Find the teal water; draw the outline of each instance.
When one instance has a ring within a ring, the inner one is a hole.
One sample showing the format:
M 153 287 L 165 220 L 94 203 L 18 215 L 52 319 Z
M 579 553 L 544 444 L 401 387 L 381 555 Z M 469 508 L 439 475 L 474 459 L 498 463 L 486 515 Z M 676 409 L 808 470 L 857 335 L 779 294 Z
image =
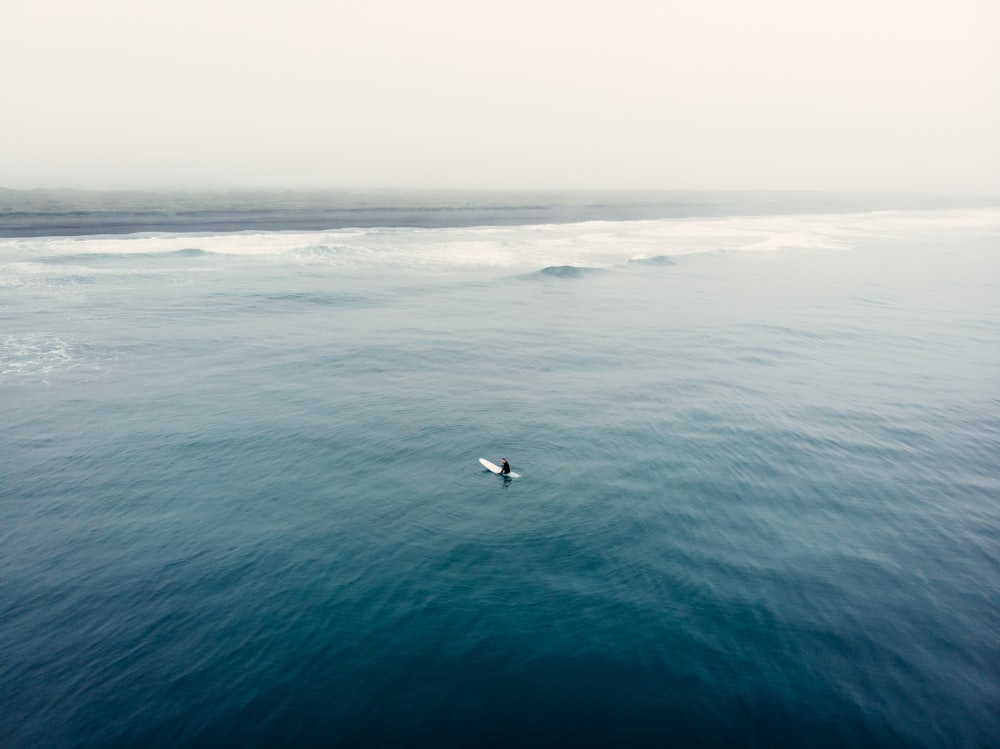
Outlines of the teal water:
M 561 225 L 21 238 L 0 240 L 0 742 L 5 746 L 725 746 L 988 747 L 1000 740 L 1000 212 L 955 210 L 587 222 Z M 506 481 L 483 470 L 477 458 L 508 459 L 521 478 Z

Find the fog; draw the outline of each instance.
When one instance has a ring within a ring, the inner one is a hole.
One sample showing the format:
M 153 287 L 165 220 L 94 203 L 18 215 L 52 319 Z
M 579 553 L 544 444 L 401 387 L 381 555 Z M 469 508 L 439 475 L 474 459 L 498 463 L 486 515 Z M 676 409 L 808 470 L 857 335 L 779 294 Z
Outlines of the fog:
M 282 187 L 598 188 L 1000 191 L 1000 4 L 993 0 L 848 0 L 821 4 L 774 0 L 641 1 L 451 0 L 176 0 L 157 4 L 122 0 L 6 0 L 0 30 L 0 90 L 3 95 L 0 186 L 111 189 Z

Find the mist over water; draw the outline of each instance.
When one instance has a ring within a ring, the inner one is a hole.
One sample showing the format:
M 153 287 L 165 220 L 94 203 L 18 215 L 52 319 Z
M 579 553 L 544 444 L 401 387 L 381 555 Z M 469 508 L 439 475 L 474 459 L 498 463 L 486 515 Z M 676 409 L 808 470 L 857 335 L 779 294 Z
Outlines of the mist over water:
M 996 605 L 1000 591 L 1000 210 L 979 206 L 844 212 L 842 203 L 807 211 L 802 197 L 784 206 L 692 215 L 530 223 L 517 206 L 493 200 L 494 225 L 445 220 L 440 204 L 425 226 L 294 227 L 284 230 L 112 233 L 141 219 L 99 217 L 100 235 L 56 236 L 37 215 L 0 242 L 0 617 L 0 733 L 6 746 L 409 746 L 742 746 L 989 747 L 1000 738 L 1000 629 Z M 520 478 L 504 480 L 482 469 L 477 458 L 508 459 Z M 231 204 L 218 214 L 235 225 L 244 217 Z M 647 210 L 622 200 L 618 212 Z

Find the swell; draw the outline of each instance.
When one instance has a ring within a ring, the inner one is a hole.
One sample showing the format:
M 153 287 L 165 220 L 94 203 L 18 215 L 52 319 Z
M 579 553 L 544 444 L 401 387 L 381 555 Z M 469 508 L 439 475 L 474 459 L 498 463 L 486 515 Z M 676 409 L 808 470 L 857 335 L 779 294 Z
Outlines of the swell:
M 178 258 L 192 258 L 207 257 L 216 253 L 199 248 L 192 247 L 175 250 L 165 250 L 145 252 L 109 252 L 79 253 L 45 256 L 37 258 L 34 262 L 57 265 L 70 265 L 84 263 L 94 263 L 127 261 L 140 262 L 147 260 Z
M 549 279 L 575 279 L 608 272 L 604 269 L 591 267 L 568 265 L 558 265 L 556 266 L 548 266 L 527 275 L 526 278 Z

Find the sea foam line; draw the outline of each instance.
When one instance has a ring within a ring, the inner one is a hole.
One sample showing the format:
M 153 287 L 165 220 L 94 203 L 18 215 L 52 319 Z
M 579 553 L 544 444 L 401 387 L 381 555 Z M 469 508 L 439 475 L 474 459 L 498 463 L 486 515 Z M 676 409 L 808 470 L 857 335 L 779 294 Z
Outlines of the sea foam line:
M 1000 208 L 959 211 L 904 211 L 850 214 L 827 214 L 623 221 L 592 221 L 580 223 L 482 227 L 341 229 L 322 231 L 237 232 L 194 234 L 142 234 L 61 238 L 0 239 L 0 253 L 15 261 L 3 267 L 8 273 L 34 275 L 95 273 L 94 262 L 112 265 L 137 256 L 157 256 L 167 262 L 178 261 L 193 265 L 223 261 L 230 256 L 262 260 L 320 265 L 384 265 L 426 269 L 456 267 L 533 268 L 566 265 L 609 267 L 636 258 L 664 257 L 721 250 L 750 252 L 804 249 L 848 250 L 866 237 L 909 236 L 915 231 L 1000 228 Z

